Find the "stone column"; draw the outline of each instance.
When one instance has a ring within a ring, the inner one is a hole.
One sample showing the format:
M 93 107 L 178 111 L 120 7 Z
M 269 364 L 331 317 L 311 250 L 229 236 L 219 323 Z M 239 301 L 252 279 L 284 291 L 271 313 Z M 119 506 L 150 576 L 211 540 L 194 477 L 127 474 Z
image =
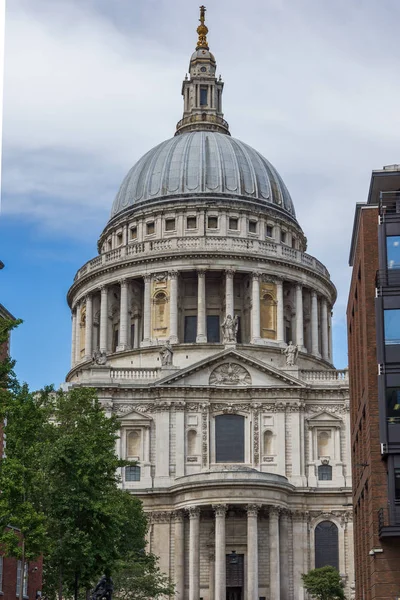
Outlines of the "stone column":
M 227 507 L 226 505 L 214 505 L 215 515 L 215 599 L 219 598 L 226 599 L 226 543 L 225 522 Z
M 234 318 L 234 270 L 226 270 L 225 273 L 225 286 L 226 284 L 225 299 L 226 307 L 225 316 L 229 315 Z
M 81 310 L 82 306 L 80 302 L 76 304 L 76 319 L 75 348 L 75 361 L 77 364 L 80 360 L 81 356 L 80 357 L 81 335 Z
M 296 287 L 296 343 L 299 349 L 300 350 L 304 350 L 304 335 L 303 312 L 303 297 L 302 286 L 298 284 Z
M 101 295 L 100 318 L 100 352 L 107 352 L 108 322 L 108 288 L 105 286 L 101 286 Z
M 328 323 L 327 306 L 327 302 L 325 298 L 322 298 L 321 307 L 321 318 L 322 350 L 322 358 L 329 361 L 328 330 Z
M 151 275 L 144 275 L 144 295 L 143 318 L 144 322 L 143 333 L 143 345 L 151 345 Z
M 259 282 L 260 277 L 259 273 L 254 272 L 252 275 L 252 311 L 251 315 L 252 317 L 252 343 L 257 343 L 260 339 L 260 280 Z
M 258 600 L 258 522 L 258 511 L 260 507 L 257 505 L 248 505 L 247 508 L 247 600 Z M 271 593 L 271 598 L 276 598 L 272 595 Z
M 280 590 L 280 556 L 279 533 L 279 510 L 275 507 L 271 507 L 269 511 L 269 535 L 270 567 L 270 594 L 271 598 L 281 599 Z
M 136 312 L 133 316 L 134 322 L 134 340 L 131 341 L 133 348 L 139 348 L 140 346 L 140 314 Z
M 177 271 L 172 271 L 169 273 L 170 283 L 170 339 L 171 344 L 177 343 L 179 342 L 178 335 L 178 275 L 179 275 Z
M 92 358 L 92 351 L 93 329 L 93 302 L 92 295 L 89 294 L 86 298 L 86 315 L 85 338 L 85 359 L 88 360 Z
M 205 277 L 205 270 L 197 270 L 198 278 L 198 300 L 197 323 L 197 331 L 196 342 L 199 343 L 207 342 L 206 323 L 206 300 Z
M 189 600 L 199 600 L 200 588 L 200 509 L 197 507 L 190 507 L 189 510 L 190 532 L 189 547 Z
M 283 289 L 283 281 L 277 280 L 276 286 L 277 294 L 277 342 L 285 342 L 284 329 L 284 312 Z
M 296 595 L 296 600 L 304 600 L 305 594 L 301 575 L 308 572 L 307 555 L 308 557 L 307 525 L 307 517 L 305 513 L 298 512 L 294 512 L 292 516 L 293 520 L 293 585 Z
M 289 580 L 290 582 L 289 567 L 290 548 L 289 539 L 289 531 L 291 523 L 290 513 L 287 509 L 281 512 L 280 523 L 280 531 L 279 531 L 280 547 L 280 600 L 289 600 Z
M 312 290 L 311 293 L 311 323 L 312 345 L 312 354 L 320 358 L 318 339 L 318 300 L 316 291 Z
M 128 284 L 125 278 L 120 281 L 120 313 L 119 336 L 119 340 L 117 351 L 123 351 L 127 349 L 128 345 L 128 315 L 129 317 L 128 308 Z
M 184 600 L 185 583 L 184 570 L 185 554 L 184 531 L 184 516 L 182 511 L 177 511 L 174 515 L 175 522 L 174 531 L 174 542 L 175 548 L 174 552 L 175 556 L 175 576 L 174 578 L 176 586 L 175 591 L 175 596 L 176 600 Z
M 330 362 L 333 362 L 333 353 L 332 332 L 332 309 L 328 307 L 328 348 L 329 358 Z
M 73 367 L 75 363 L 76 353 L 75 347 L 76 343 L 76 324 L 77 314 L 76 308 L 72 308 L 72 329 L 71 350 L 71 367 Z

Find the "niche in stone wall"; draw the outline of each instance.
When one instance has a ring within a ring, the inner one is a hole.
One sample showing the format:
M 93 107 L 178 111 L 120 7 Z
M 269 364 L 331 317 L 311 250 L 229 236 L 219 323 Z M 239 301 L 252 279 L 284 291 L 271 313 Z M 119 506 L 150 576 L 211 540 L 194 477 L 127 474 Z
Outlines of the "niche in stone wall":
M 332 432 L 327 430 L 322 431 L 318 431 L 317 436 L 317 444 L 318 458 L 326 457 L 330 457 L 333 455 L 332 450 Z
M 158 339 L 166 339 L 169 335 L 169 283 L 166 276 L 160 275 L 155 278 L 153 284 L 152 307 L 152 322 L 153 338 Z
M 198 435 L 196 430 L 194 429 L 190 429 L 187 433 L 187 456 L 190 457 L 194 456 L 198 454 Z
M 126 445 L 126 452 L 127 458 L 135 458 L 139 459 L 141 455 L 141 430 L 132 430 L 127 432 Z
M 277 335 L 277 313 L 276 290 L 276 284 L 269 282 L 262 282 L 260 286 L 260 308 L 261 330 L 261 338 L 276 339 Z
M 268 457 L 273 455 L 273 432 L 270 430 L 266 430 L 263 435 L 263 452 L 264 456 Z
M 86 305 L 81 306 L 80 315 L 80 323 L 79 321 L 80 329 L 80 354 L 81 358 L 83 358 L 85 354 L 85 339 L 86 317 Z

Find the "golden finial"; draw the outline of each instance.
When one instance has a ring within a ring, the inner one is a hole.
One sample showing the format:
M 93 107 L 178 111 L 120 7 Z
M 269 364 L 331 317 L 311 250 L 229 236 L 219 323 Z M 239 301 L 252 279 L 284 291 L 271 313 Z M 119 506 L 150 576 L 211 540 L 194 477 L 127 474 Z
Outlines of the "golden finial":
M 208 29 L 205 23 L 205 15 L 206 9 L 203 4 L 200 8 L 200 24 L 197 29 L 198 37 L 199 35 L 196 50 L 203 48 L 208 50 L 209 48 L 207 41 L 207 37 Z

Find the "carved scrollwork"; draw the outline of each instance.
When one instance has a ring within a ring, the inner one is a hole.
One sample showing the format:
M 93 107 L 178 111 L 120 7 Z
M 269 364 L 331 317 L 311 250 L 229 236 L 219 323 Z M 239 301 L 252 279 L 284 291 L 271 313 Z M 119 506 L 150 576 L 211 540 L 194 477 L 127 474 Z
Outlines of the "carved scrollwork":
M 200 508 L 196 506 L 190 506 L 192 507 L 188 507 L 187 509 L 189 516 L 189 520 L 201 518 L 200 517 Z
M 250 504 L 246 506 L 247 510 L 247 515 L 251 517 L 257 517 L 259 511 L 261 507 L 260 505 L 256 504 Z
M 213 505 L 213 507 L 215 514 L 216 517 L 225 517 L 227 510 L 227 505 L 221 504 L 217 504 L 219 505 Z
M 210 385 L 225 386 L 242 386 L 251 385 L 252 382 L 250 374 L 244 367 L 237 363 L 225 363 L 220 365 L 214 369 L 210 376 L 209 383 Z

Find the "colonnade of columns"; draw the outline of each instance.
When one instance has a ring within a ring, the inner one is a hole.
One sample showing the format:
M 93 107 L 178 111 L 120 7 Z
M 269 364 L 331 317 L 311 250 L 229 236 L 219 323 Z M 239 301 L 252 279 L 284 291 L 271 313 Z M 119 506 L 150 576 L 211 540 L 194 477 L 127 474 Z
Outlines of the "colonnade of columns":
M 289 580 L 290 538 L 291 516 L 289 511 L 270 506 L 268 510 L 269 520 L 269 543 L 268 552 L 269 556 L 270 590 L 270 597 L 282 600 L 289 600 Z M 209 578 L 215 586 L 210 595 L 216 600 L 226 599 L 227 578 L 226 573 L 226 557 L 234 550 L 226 546 L 226 531 L 227 505 L 221 504 L 213 506 L 215 517 L 215 560 L 213 576 Z M 257 504 L 246 505 L 247 519 L 247 543 L 246 576 L 243 581 L 247 591 L 247 600 L 259 600 L 259 558 L 258 554 L 259 520 L 259 510 L 267 508 Z M 200 527 L 201 511 L 199 507 L 193 506 L 188 509 L 189 519 L 189 557 L 188 561 L 189 573 L 189 600 L 198 600 L 200 596 Z M 175 568 L 176 598 L 182 600 L 185 596 L 185 567 L 184 514 L 181 510 L 175 513 Z
M 304 326 L 304 290 L 307 289 L 311 296 L 310 324 L 311 332 L 311 346 L 307 349 L 312 355 L 332 361 L 331 314 L 327 299 L 318 295 L 316 291 L 295 283 L 294 304 L 295 322 L 292 332 L 293 340 L 301 351 L 305 351 Z M 132 346 L 136 348 L 140 345 L 147 346 L 152 344 L 152 331 L 151 327 L 152 299 L 151 295 L 152 275 L 144 275 L 143 280 L 143 304 L 142 308 L 143 318 L 140 324 L 138 315 L 134 316 L 134 340 L 129 340 L 129 333 L 131 318 L 129 311 L 129 280 L 125 279 L 120 280 L 120 308 L 119 337 L 117 351 L 123 351 Z M 89 294 L 74 306 L 72 314 L 72 365 L 83 358 L 90 359 L 93 351 L 93 294 Z M 251 292 L 250 343 L 262 343 L 260 295 L 262 277 L 260 273 L 251 273 Z M 199 269 L 197 273 L 197 328 L 196 343 L 207 343 L 206 271 Z M 179 274 L 176 270 L 169 273 L 169 338 L 171 343 L 179 343 L 178 327 Z M 107 353 L 109 346 L 109 289 L 105 285 L 100 288 L 99 350 Z M 273 277 L 276 288 L 276 341 L 280 343 L 289 342 L 285 338 L 284 280 Z M 225 270 L 225 316 L 235 314 L 234 297 L 234 270 Z M 85 330 L 83 334 L 80 310 L 86 304 Z M 85 345 L 84 357 L 81 356 L 81 335 L 84 335 Z

